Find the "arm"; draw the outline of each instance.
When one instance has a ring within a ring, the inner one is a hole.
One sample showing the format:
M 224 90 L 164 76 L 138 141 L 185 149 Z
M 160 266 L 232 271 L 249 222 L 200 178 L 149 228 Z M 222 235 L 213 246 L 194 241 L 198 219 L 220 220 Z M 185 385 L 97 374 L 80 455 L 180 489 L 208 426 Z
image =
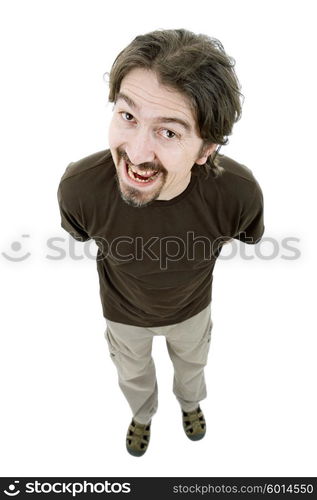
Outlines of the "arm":
M 86 231 L 81 223 L 79 214 L 75 212 L 74 208 L 71 210 L 67 205 L 67 197 L 66 197 L 62 187 L 62 182 L 60 182 L 58 189 L 57 195 L 59 206 L 60 213 L 61 217 L 61 227 L 69 233 L 72 237 L 78 241 L 86 241 L 90 239 L 90 237 Z
M 238 232 L 234 236 L 234 238 L 248 244 L 254 244 L 258 243 L 261 239 L 265 230 L 263 214 L 264 208 L 263 196 L 262 191 L 257 181 L 255 181 L 255 187 L 250 203 L 247 204 L 245 208 L 241 214 L 239 224 L 239 228 Z

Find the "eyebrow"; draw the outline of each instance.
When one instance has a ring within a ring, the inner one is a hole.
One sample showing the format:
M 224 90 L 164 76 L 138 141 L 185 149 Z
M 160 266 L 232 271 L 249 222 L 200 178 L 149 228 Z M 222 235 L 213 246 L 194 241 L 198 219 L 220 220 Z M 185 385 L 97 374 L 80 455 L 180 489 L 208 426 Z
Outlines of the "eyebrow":
M 176 117 L 170 117 L 160 116 L 155 118 L 155 121 L 163 123 L 177 123 L 183 127 L 189 133 L 192 129 L 191 125 L 186 121 L 180 118 Z M 131 108 L 135 109 L 139 109 L 138 105 L 127 95 L 121 92 L 119 92 L 117 96 L 116 102 L 120 99 L 126 102 Z

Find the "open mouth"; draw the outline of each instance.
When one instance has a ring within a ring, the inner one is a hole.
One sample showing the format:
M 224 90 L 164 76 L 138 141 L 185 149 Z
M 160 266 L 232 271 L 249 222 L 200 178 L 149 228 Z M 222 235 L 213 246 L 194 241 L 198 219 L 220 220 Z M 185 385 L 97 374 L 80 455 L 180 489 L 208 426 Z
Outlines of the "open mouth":
M 135 167 L 125 162 L 125 166 L 128 177 L 133 181 L 139 184 L 150 184 L 154 182 L 160 174 L 159 170 L 152 171 L 154 170 L 146 170 L 142 171 L 142 173 Z

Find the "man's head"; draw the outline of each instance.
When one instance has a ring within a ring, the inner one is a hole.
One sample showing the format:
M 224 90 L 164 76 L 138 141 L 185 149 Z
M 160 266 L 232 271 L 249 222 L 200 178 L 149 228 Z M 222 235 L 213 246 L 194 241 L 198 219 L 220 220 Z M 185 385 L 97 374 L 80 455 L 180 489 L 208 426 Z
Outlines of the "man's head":
M 109 101 L 115 103 L 114 113 L 109 132 L 109 144 L 116 167 L 120 191 L 125 201 L 135 206 L 143 206 L 156 199 L 170 199 L 186 188 L 189 182 L 193 165 L 206 165 L 217 175 L 219 170 L 215 156 L 216 146 L 226 144 L 234 123 L 241 117 L 240 88 L 233 68 L 234 64 L 226 54 L 220 42 L 204 35 L 197 35 L 181 29 L 155 31 L 135 38 L 117 57 L 110 72 L 110 84 Z M 149 180 L 150 173 L 155 175 Z

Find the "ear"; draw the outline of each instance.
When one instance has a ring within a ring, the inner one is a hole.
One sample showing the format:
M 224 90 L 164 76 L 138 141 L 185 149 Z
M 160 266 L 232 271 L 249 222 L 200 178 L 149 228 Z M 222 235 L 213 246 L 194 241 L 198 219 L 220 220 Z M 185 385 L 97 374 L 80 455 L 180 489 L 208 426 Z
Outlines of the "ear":
M 199 165 L 204 165 L 207 161 L 208 157 L 212 154 L 213 154 L 216 149 L 218 145 L 216 144 L 212 144 L 208 146 L 207 146 L 201 150 L 198 158 L 195 163 Z

